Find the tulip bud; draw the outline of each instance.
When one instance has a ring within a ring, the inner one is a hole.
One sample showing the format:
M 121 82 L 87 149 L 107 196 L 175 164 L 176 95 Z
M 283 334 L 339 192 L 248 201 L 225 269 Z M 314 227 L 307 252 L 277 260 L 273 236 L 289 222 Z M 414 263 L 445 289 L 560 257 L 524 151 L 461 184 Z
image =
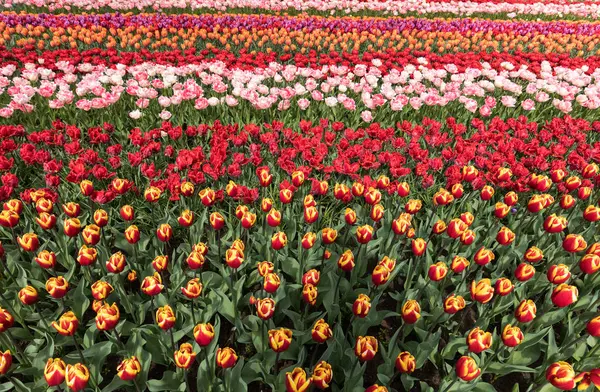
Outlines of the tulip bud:
M 527 323 L 532 321 L 536 317 L 536 313 L 537 309 L 535 303 L 531 300 L 527 300 L 523 299 L 515 310 L 515 317 L 519 322 L 523 323 Z
M 318 389 L 324 390 L 329 387 L 332 380 L 333 374 L 331 365 L 324 361 L 322 361 L 316 365 L 313 371 L 312 380 L 314 386 Z
M 405 205 L 405 212 L 414 215 L 419 212 L 422 207 L 422 201 L 418 199 L 410 199 Z
M 246 211 L 242 217 L 241 222 L 241 224 L 244 229 L 249 229 L 253 227 L 255 223 L 257 218 L 256 214 L 253 213 L 249 211 Z
M 308 304 L 312 306 L 315 306 L 318 295 L 318 291 L 317 287 L 309 283 L 309 284 L 304 285 L 302 293 L 303 300 Z
M 531 247 L 525 252 L 524 257 L 525 261 L 532 263 L 536 263 L 542 260 L 543 258 L 543 252 L 538 248 L 534 246 L 532 247 Z
M 420 238 L 419 238 L 412 240 L 411 244 L 413 255 L 418 256 L 422 256 L 425 252 L 427 247 L 427 243 L 424 239 Z
M 469 351 L 478 354 L 490 348 L 492 343 L 492 335 L 490 332 L 486 332 L 477 327 L 470 331 L 466 339 Z
M 233 349 L 227 347 L 225 348 L 218 348 L 216 354 L 216 362 L 218 366 L 224 369 L 232 367 L 237 363 L 238 357 L 236 353 Z
M 146 188 L 144 192 L 144 197 L 147 202 L 152 202 L 150 203 L 156 202 L 158 201 L 160 197 L 162 192 L 160 188 L 153 186 L 149 186 L 151 187 Z
M 383 218 L 385 209 L 384 208 L 381 204 L 374 204 L 372 208 L 370 213 L 370 217 L 374 222 L 378 222 Z
M 562 308 L 570 305 L 577 301 L 578 297 L 578 289 L 574 286 L 563 283 L 556 286 L 552 293 L 551 298 L 554 305 L 560 308 Z
M 178 222 L 180 226 L 185 227 L 189 227 L 193 224 L 194 218 L 194 214 L 189 209 L 183 210 L 178 218 Z
M 600 316 L 597 316 L 589 321 L 586 326 L 586 329 L 589 334 L 594 337 L 600 337 Z
M 396 359 L 395 364 L 396 369 L 401 373 L 408 374 L 413 373 L 416 369 L 416 360 L 414 356 L 407 351 L 399 353 Z
M 592 205 L 589 205 L 585 210 L 583 214 L 584 219 L 590 222 L 595 222 L 599 220 L 600 220 L 600 208 L 597 207 Z
M 315 342 L 320 343 L 324 343 L 334 335 L 329 325 L 325 321 L 324 319 L 319 319 L 314 325 L 312 329 L 312 338 Z
M 466 307 L 465 301 L 463 297 L 459 295 L 452 294 L 444 300 L 444 311 L 449 314 L 454 314 Z
M 209 219 L 211 225 L 214 230 L 221 230 L 225 225 L 225 220 L 223 216 L 218 212 L 212 212 Z
M 497 242 L 501 245 L 505 246 L 510 244 L 514 241 L 515 237 L 515 234 L 510 229 L 506 227 L 502 227 L 497 234 L 496 239 Z
M 564 238 L 562 246 L 565 251 L 573 253 L 581 251 L 587 248 L 587 243 L 581 235 L 577 234 L 569 234 Z
M 543 224 L 544 230 L 548 233 L 559 233 L 563 231 L 567 226 L 567 221 L 565 217 L 561 216 L 557 216 L 556 214 L 552 214 L 545 219 Z
M 456 255 L 453 259 L 451 264 L 451 268 L 453 272 L 457 274 L 461 273 L 470 265 L 469 261 L 465 258 L 461 256 Z
M 580 178 L 576 176 L 571 176 L 565 181 L 565 185 L 568 190 L 571 191 L 578 188 L 580 185 L 581 187 L 582 182 Z
M 509 294 L 513 291 L 514 287 L 510 279 L 504 277 L 500 277 L 502 278 L 497 279 L 494 286 L 495 288 L 495 293 L 499 295 L 500 296 L 505 296 Z
M 292 190 L 287 188 L 285 189 L 280 190 L 279 197 L 280 201 L 284 204 L 289 204 L 293 199 L 293 197 L 294 195 Z
M 68 282 L 61 276 L 56 277 L 50 277 L 47 281 L 45 286 L 46 290 L 53 298 L 58 299 L 63 298 L 66 294 L 68 290 L 69 286 Z
M 325 245 L 333 244 L 337 238 L 338 233 L 335 229 L 329 228 L 324 228 L 322 231 L 322 240 Z
M 433 205 L 436 206 L 444 206 L 449 204 L 454 200 L 454 196 L 444 188 L 440 188 L 439 191 L 434 194 L 433 199 Z
M 483 266 L 489 263 L 495 259 L 495 255 L 493 251 L 482 246 L 476 253 L 474 256 L 474 260 L 477 265 Z
M 461 235 L 460 239 L 461 243 L 466 246 L 471 245 L 474 241 L 476 237 L 476 233 L 471 230 L 467 230 Z
M 103 331 L 108 331 L 114 329 L 118 323 L 120 318 L 120 312 L 118 306 L 114 303 L 111 305 L 105 304 L 100 307 L 97 312 L 96 319 L 96 325 L 98 330 Z
M 120 379 L 124 381 L 130 381 L 135 379 L 142 369 L 141 365 L 137 357 L 133 356 L 132 357 L 125 359 L 121 362 L 117 368 L 117 373 Z
M 269 273 L 264 277 L 263 286 L 264 290 L 269 293 L 272 294 L 276 292 L 279 287 L 281 282 L 279 276 L 275 273 Z
M 471 182 L 478 177 L 478 170 L 473 166 L 463 166 L 462 171 L 462 180 L 467 182 Z
M 3 210 L 6 210 L 14 212 L 18 215 L 22 213 L 23 207 L 23 203 L 18 199 L 13 199 L 6 201 L 3 205 Z
M 410 187 L 408 183 L 406 182 L 402 182 L 397 184 L 397 192 L 400 197 L 407 197 L 410 193 Z
M 521 330 L 518 326 L 514 326 L 514 327 L 509 324 L 507 324 L 503 330 L 502 335 L 502 339 L 504 344 L 508 347 L 515 347 L 521 343 L 524 339 L 524 336 Z
M 110 283 L 101 280 L 93 283 L 91 287 L 92 296 L 96 300 L 101 301 L 106 299 L 114 290 L 114 289 Z
M 201 253 L 196 251 L 192 251 L 188 256 L 186 259 L 186 262 L 190 268 L 190 269 L 195 270 L 200 268 L 204 265 L 205 261 L 205 258 Z
M 490 279 L 482 279 L 478 282 L 474 281 L 471 282 L 470 293 L 472 299 L 483 304 L 489 303 L 493 297 L 494 293 L 494 290 L 491 285 Z
M 569 390 L 574 389 L 576 385 L 575 378 L 575 372 L 572 366 L 568 363 L 563 361 L 559 361 L 554 363 L 550 365 L 546 371 L 546 378 L 553 386 L 562 390 Z
M 167 223 L 163 223 L 165 224 L 162 224 L 157 228 L 156 233 L 158 239 L 163 242 L 167 242 L 171 239 L 173 232 L 171 226 Z
M 382 196 L 380 191 L 375 188 L 371 187 L 369 187 L 364 193 L 363 197 L 364 197 L 366 203 L 372 206 L 376 204 L 380 203 Z
M 66 365 L 66 384 L 72 391 L 76 392 L 81 391 L 85 389 L 89 380 L 90 374 L 88 369 L 84 364 L 78 363 L 74 365 Z
M 190 279 L 187 283 L 186 286 L 181 288 L 182 294 L 186 296 L 187 298 L 192 299 L 198 298 L 201 295 L 203 287 L 202 283 L 201 283 L 199 278 L 192 278 L 194 279 Z
M 11 328 L 14 323 L 14 318 L 12 314 L 7 310 L 0 307 L 0 333 L 2 333 Z
M 36 303 L 38 299 L 38 293 L 36 289 L 34 287 L 30 286 L 26 286 L 19 291 L 18 296 L 22 304 L 27 306 Z
M 459 237 L 468 229 L 468 225 L 460 219 L 456 218 L 451 220 L 448 224 L 446 231 L 449 237 L 455 239 Z
M 101 209 L 97 209 L 94 213 L 93 215 L 93 219 L 96 225 L 100 227 L 104 227 L 108 224 L 108 220 L 109 220 L 108 214 L 105 210 Z
M 39 198 L 35 203 L 36 207 L 36 211 L 39 213 L 45 212 L 48 213 L 52 212 L 53 208 L 53 204 L 50 200 L 43 198 Z
M 416 323 L 421 316 L 421 308 L 419 304 L 416 300 L 409 300 L 404 303 L 402 310 L 402 317 L 403 321 L 407 324 L 412 324 Z
M 263 277 L 270 273 L 274 271 L 274 267 L 273 263 L 266 261 L 262 261 L 264 262 L 259 262 L 257 265 L 257 269 L 259 273 L 260 276 Z
M 515 276 L 517 280 L 522 281 L 526 281 L 532 278 L 535 274 L 535 268 L 532 264 L 522 263 L 517 266 L 517 267 L 515 271 Z
M 307 284 L 318 285 L 320 281 L 320 275 L 319 271 L 315 269 L 311 269 L 305 273 L 304 274 L 302 278 L 302 284 L 305 285 Z
M 152 296 L 158 295 L 162 291 L 163 287 L 162 280 L 161 276 L 156 271 L 153 276 L 149 276 L 144 278 L 141 285 L 141 291 L 147 295 Z
M 81 266 L 87 266 L 91 265 L 96 261 L 97 257 L 97 251 L 96 249 L 91 247 L 87 247 L 86 245 L 82 245 L 78 252 L 77 261 Z
M 61 206 L 66 215 L 72 218 L 75 218 L 79 216 L 81 209 L 79 204 L 73 202 L 69 202 Z M 49 212 L 51 211 L 47 211 L 45 212 Z
M 128 273 L 127 278 L 127 279 L 129 282 L 133 282 L 137 280 L 137 272 L 134 270 L 132 270 Z
M 315 243 L 317 238 L 316 234 L 312 232 L 308 232 L 303 236 L 302 241 L 302 247 L 305 249 L 309 249 L 313 247 Z
M 481 373 L 481 369 L 477 365 L 474 359 L 468 356 L 462 356 L 457 362 L 455 368 L 457 377 L 467 382 L 471 381 L 477 378 Z
M 0 226 L 2 226 L 8 228 L 13 228 L 18 224 L 20 217 L 19 219 L 19 214 L 11 210 L 3 210 L 0 214 Z M 44 227 L 37 218 L 36 219 L 42 228 L 44 228 Z M 48 216 L 52 216 L 54 215 L 48 214 Z
M 21 237 L 17 237 L 17 241 L 18 243 L 24 251 L 29 252 L 33 252 L 37 250 L 39 246 L 39 241 L 37 235 L 34 233 L 26 233 Z
M 429 267 L 428 273 L 429 279 L 436 282 L 440 281 L 446 277 L 448 270 L 448 268 L 444 262 L 437 262 Z
M 153 260 L 152 263 L 151 263 L 155 271 L 160 272 L 162 272 L 166 270 L 168 266 L 168 256 L 161 255 L 157 255 Z
M 344 271 L 349 272 L 347 271 L 352 271 L 355 265 L 354 257 L 352 251 L 348 249 L 343 252 L 338 261 L 338 267 Z
M 215 335 L 214 328 L 209 322 L 204 324 L 200 324 L 196 325 L 193 331 L 194 339 L 201 347 L 205 347 L 209 345 L 213 339 Z
M 132 225 L 128 226 L 124 233 L 125 235 L 126 240 L 131 244 L 135 244 L 139 241 L 140 237 L 140 233 L 138 227 L 135 225 Z
M 275 310 L 275 305 L 276 305 L 274 300 L 270 298 L 264 298 L 262 299 L 258 299 L 255 304 L 258 317 L 263 320 L 267 320 L 271 318 L 274 314 Z
M 55 215 L 44 212 L 42 212 L 35 219 L 39 226 L 44 230 L 49 230 L 53 228 L 56 224 L 57 219 Z M 18 217 L 17 215 L 17 219 L 18 221 Z
M 600 270 L 600 257 L 595 254 L 586 254 L 581 259 L 579 264 L 581 271 L 587 274 L 593 274 Z
M 577 197 L 581 200 L 586 200 L 591 196 L 592 188 L 587 186 L 583 186 L 585 187 L 580 187 L 577 192 Z
M 118 178 L 112 179 L 111 186 L 116 193 L 121 195 L 127 192 L 129 188 L 130 188 L 132 184 L 130 181 Z
M 57 358 L 52 358 L 48 360 L 44 369 L 44 377 L 49 387 L 53 387 L 58 386 L 64 382 L 66 374 L 66 365 L 61 359 Z
M 135 215 L 133 207 L 129 205 L 125 205 L 121 207 L 120 211 L 120 215 L 123 220 L 127 221 L 131 221 L 133 220 Z
M 183 196 L 188 197 L 192 196 L 194 192 L 194 186 L 191 182 L 187 181 L 183 182 L 182 182 L 180 186 L 180 191 Z
M 376 338 L 372 336 L 358 336 L 356 340 L 355 349 L 355 354 L 361 362 L 368 361 L 374 358 L 378 350 L 378 342 Z
M 4 353 L 0 352 L 0 375 L 2 375 L 6 374 L 9 370 L 12 364 L 12 356 L 10 351 L 6 350 Z
M 392 221 L 392 228 L 393 232 L 397 235 L 401 235 L 406 234 L 410 226 L 410 222 L 404 219 L 399 218 Z
M 200 191 L 198 195 L 201 200 L 202 204 L 206 207 L 208 207 L 212 206 L 216 199 L 216 195 L 215 191 L 210 188 L 205 188 Z
M 312 378 L 307 378 L 306 372 L 301 367 L 295 367 L 292 372 L 286 372 L 286 377 L 285 381 L 286 385 L 286 392 L 305 392 L 309 390 L 312 382 Z
M 352 311 L 353 309 L 353 313 L 356 317 L 363 318 L 367 316 L 370 310 L 371 306 L 370 298 L 364 294 L 359 294 L 357 299 L 354 301 Z
M 460 219 L 466 224 L 470 227 L 474 221 L 475 218 L 473 214 L 472 213 L 467 211 L 468 212 L 465 212 L 460 215 Z
M 106 263 L 106 267 L 109 273 L 118 274 L 122 272 L 125 268 L 126 260 L 125 256 L 119 250 L 119 252 L 112 254 L 109 258 Z
M 336 199 L 341 201 L 345 203 L 349 202 L 352 198 L 352 195 L 349 187 L 344 184 L 342 184 L 336 183 L 334 187 L 334 196 Z
M 304 208 L 310 207 L 314 207 L 316 206 L 316 202 L 313 195 L 311 194 L 309 194 L 304 197 L 303 204 Z
M 557 183 L 562 181 L 566 175 L 566 172 L 562 169 L 553 169 L 550 173 L 551 178 L 554 183 Z
M 55 253 L 47 250 L 42 250 L 35 258 L 36 263 L 41 267 L 45 269 L 52 269 L 55 267 L 56 263 L 56 257 Z
M 273 351 L 279 353 L 287 350 L 292 342 L 292 331 L 289 329 L 283 328 L 275 330 L 269 330 L 268 333 L 269 345 Z
M 446 224 L 443 220 L 439 220 L 433 225 L 432 230 L 432 232 L 437 235 L 439 235 L 445 232 L 447 228 Z
M 576 201 L 571 194 L 563 194 L 560 199 L 559 203 L 561 207 L 565 210 L 572 208 L 575 205 Z
M 485 201 L 489 200 L 493 197 L 495 192 L 493 188 L 491 186 L 487 185 L 481 189 L 480 195 L 481 199 Z
M 76 331 L 79 325 L 79 321 L 75 315 L 72 311 L 68 311 L 60 317 L 58 322 L 52 322 L 52 327 L 60 334 L 64 336 L 72 336 Z
M 354 182 L 351 189 L 352 193 L 355 197 L 359 197 L 364 195 L 365 188 L 363 184 L 356 182 Z
M 554 284 L 561 284 L 566 282 L 570 278 L 571 274 L 567 265 L 561 264 L 557 265 L 551 265 L 547 272 L 547 277 L 550 282 Z M 594 256 L 596 255 L 591 255 Z
M 281 222 L 282 216 L 281 212 L 273 208 L 271 208 L 266 217 L 267 224 L 271 227 L 275 227 L 279 226 Z
M 188 343 L 184 343 L 180 345 L 179 350 L 174 353 L 174 358 L 176 366 L 183 369 L 189 369 L 193 364 L 197 354 L 193 350 L 193 346 Z
M 344 217 L 347 224 L 349 225 L 353 225 L 355 224 L 357 220 L 357 216 L 355 211 L 354 210 L 350 208 L 346 208 Z

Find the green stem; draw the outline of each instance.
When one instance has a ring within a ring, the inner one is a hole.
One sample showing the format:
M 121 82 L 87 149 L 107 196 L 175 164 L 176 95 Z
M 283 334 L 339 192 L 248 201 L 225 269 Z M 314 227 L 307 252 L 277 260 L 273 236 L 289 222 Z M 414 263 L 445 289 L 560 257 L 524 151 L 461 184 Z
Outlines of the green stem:
M 359 361 L 358 357 L 357 357 L 352 369 L 350 373 L 350 375 L 347 381 L 347 382 L 344 383 L 344 391 L 347 391 L 350 383 L 349 381 L 351 381 L 358 365 L 360 361 Z
M 16 351 L 22 359 L 25 364 L 31 367 L 31 363 L 19 346 L 16 343 L 16 339 L 15 341 L 14 337 L 10 331 L 10 329 L 8 329 L 5 331 Z

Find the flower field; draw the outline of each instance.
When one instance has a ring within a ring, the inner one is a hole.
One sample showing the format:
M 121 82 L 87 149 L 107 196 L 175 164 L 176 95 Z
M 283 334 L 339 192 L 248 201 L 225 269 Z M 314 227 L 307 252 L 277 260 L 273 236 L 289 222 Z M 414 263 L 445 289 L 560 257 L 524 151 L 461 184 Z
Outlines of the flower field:
M 50 391 L 379 392 L 409 391 L 540 392 L 600 390 L 600 201 L 600 58 L 600 2 L 583 0 L 381 0 L 139 0 L 0 0 L 0 392 Z

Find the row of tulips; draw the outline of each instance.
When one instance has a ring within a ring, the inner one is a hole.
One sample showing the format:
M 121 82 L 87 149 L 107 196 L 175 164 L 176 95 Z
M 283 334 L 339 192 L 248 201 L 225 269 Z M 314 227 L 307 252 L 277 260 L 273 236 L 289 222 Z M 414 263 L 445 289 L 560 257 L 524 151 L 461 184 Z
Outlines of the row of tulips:
M 296 16 L 287 15 L 221 14 L 181 14 L 175 15 L 153 14 L 52 15 L 3 12 L 0 16 L 0 45 L 11 47 L 35 46 L 38 50 L 57 49 L 74 49 L 113 48 L 123 50 L 186 50 L 192 48 L 223 48 L 229 51 L 272 51 L 288 53 L 347 51 L 421 50 L 436 53 L 451 53 L 475 51 L 526 52 L 567 54 L 580 57 L 600 54 L 599 24 L 595 21 L 517 21 L 476 18 L 469 19 L 443 18 L 432 19 L 416 17 L 399 18 L 363 17 L 330 17 L 301 14 Z
M 446 1 L 430 0 L 407 1 L 375 0 L 342 0 L 331 1 L 315 0 L 311 1 L 299 0 L 276 1 L 272 0 L 253 1 L 249 0 L 228 0 L 224 1 L 202 0 L 155 0 L 129 1 L 103 0 L 99 1 L 81 0 L 3 0 L 0 5 L 8 9 L 26 10 L 35 12 L 41 9 L 57 12 L 71 12 L 100 11 L 104 12 L 125 11 L 155 11 L 172 12 L 205 9 L 223 11 L 233 9 L 248 9 L 252 11 L 292 11 L 361 13 L 367 11 L 390 15 L 419 14 L 436 14 L 440 13 L 458 15 L 487 14 L 505 14 L 509 17 L 526 16 L 562 17 L 567 16 L 590 18 L 597 18 L 600 14 L 598 4 L 593 1 L 581 1 L 559 0 L 548 1 L 532 0 L 501 1 L 495 0 Z
M 490 125 L 491 135 L 471 135 L 471 141 L 483 147 L 447 159 L 449 177 L 429 191 L 414 176 L 400 178 L 385 166 L 363 166 L 365 177 L 324 170 L 323 163 L 347 155 L 344 144 L 354 140 L 369 149 L 368 137 L 400 146 L 395 131 L 375 126 L 357 131 L 323 121 L 318 126 L 305 121 L 297 133 L 277 123 L 242 130 L 217 124 L 183 129 L 164 124 L 161 129 L 124 135 L 110 126 L 85 131 L 57 122 L 52 130 L 25 133 L 22 127 L 2 127 L 2 143 L 9 151 L 2 181 L 11 188 L 0 216 L 2 291 L 0 295 L 0 333 L 2 388 L 21 390 L 66 386 L 72 390 L 206 390 L 241 391 L 268 385 L 275 390 L 306 391 L 310 388 L 378 392 L 416 388 L 449 391 L 491 389 L 511 380 L 526 388 L 584 389 L 598 385 L 600 336 L 600 248 L 596 234 L 600 211 L 593 193 L 599 170 L 592 151 L 595 135 L 586 121 L 559 118 L 543 127 L 522 120 Z M 431 121 L 423 126 L 401 126 L 408 138 L 423 138 L 429 148 L 411 142 L 406 154 L 419 162 L 445 143 L 461 148 L 456 140 L 438 141 L 442 135 Z M 520 143 L 514 146 L 539 155 L 528 171 L 514 162 L 520 155 L 484 155 L 499 138 L 521 140 L 528 130 L 537 151 Z M 227 144 L 255 152 L 235 177 L 218 168 L 232 155 Z M 139 151 L 146 164 L 113 166 L 109 174 L 94 166 L 111 157 L 134 156 Z M 195 176 L 185 151 L 193 151 L 206 175 L 217 169 L 210 186 Z M 314 161 L 316 127 L 324 135 L 321 143 L 333 149 Z M 163 170 L 178 174 L 163 181 L 154 180 Z M 555 148 L 569 145 L 573 150 L 566 157 Z M 296 154 L 282 141 L 295 139 Z M 40 176 L 34 165 L 43 165 L 47 177 Z M 310 143 L 297 143 L 303 134 L 310 135 Z M 247 138 L 262 140 L 265 151 L 257 144 Z M 461 124 L 447 122 L 457 131 Z

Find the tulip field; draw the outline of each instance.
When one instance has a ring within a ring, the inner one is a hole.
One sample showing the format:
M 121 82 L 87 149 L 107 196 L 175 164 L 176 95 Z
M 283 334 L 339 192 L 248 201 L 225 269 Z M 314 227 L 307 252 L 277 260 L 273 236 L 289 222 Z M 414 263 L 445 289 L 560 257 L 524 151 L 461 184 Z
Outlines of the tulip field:
M 600 390 L 600 190 L 600 94 L 600 1 L 585 0 L 0 0 L 0 392 L 52 391 L 353 392 L 543 392 Z

